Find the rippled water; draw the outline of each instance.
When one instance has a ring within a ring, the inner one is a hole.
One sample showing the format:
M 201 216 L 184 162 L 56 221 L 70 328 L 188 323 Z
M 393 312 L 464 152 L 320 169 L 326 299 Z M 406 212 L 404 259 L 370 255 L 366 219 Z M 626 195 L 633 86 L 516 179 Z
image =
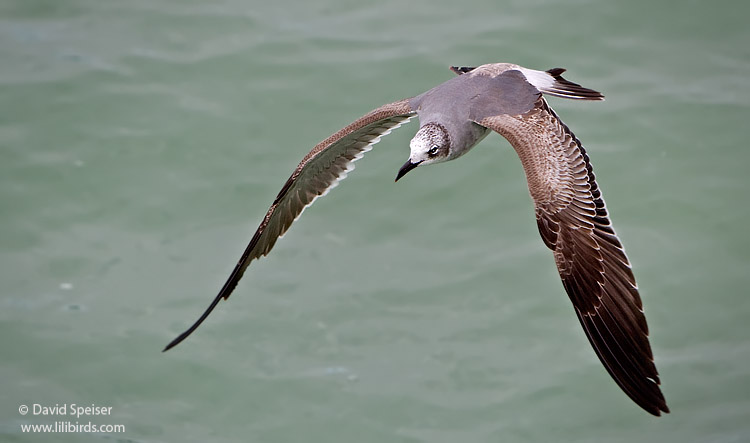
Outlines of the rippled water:
M 750 440 L 750 373 L 748 192 L 746 130 L 750 109 L 750 31 L 746 23 L 749 6 L 740 2 L 674 2 L 429 1 L 357 3 L 328 0 L 312 2 L 196 1 L 9 0 L 0 4 L 0 375 L 0 441 L 429 442 L 483 441 L 741 442 Z M 315 143 L 377 105 L 421 92 L 451 77 L 448 66 L 511 61 L 533 68 L 567 67 L 568 78 L 605 93 L 604 103 L 550 102 L 588 148 L 615 225 L 633 262 L 651 328 L 651 340 L 671 414 L 657 419 L 641 411 L 613 383 L 588 345 L 558 279 L 551 256 L 539 238 L 520 163 L 505 141 L 493 134 L 462 160 L 414 172 L 395 185 L 392 178 L 406 157 L 415 122 L 380 142 L 341 186 L 310 208 L 267 258 L 253 264 L 237 290 L 188 341 L 164 355 L 160 348 L 197 318 L 224 281 L 271 201 L 297 162 Z M 123 433 L 23 434 L 22 425 L 57 421 L 124 425 Z M 20 415 L 19 406 L 73 404 L 112 407 L 110 416 Z

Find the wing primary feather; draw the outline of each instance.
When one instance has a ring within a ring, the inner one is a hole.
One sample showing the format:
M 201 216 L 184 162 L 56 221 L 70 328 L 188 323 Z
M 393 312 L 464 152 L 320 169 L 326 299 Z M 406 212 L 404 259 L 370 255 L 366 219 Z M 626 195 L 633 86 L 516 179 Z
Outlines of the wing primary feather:
M 222 298 L 227 299 L 237 285 L 244 272 L 244 264 L 257 243 L 261 233 L 257 230 L 234 269 L 218 294 L 212 301 L 208 308 L 202 314 L 199 319 L 186 330 L 168 344 L 161 352 L 165 352 L 182 342 L 197 329 L 216 307 Z
M 208 316 L 214 309 L 218 304 L 222 297 L 221 293 L 216 296 L 208 308 L 204 312 L 198 320 L 186 330 L 168 344 L 161 352 L 165 352 L 182 342 L 184 340 L 197 329 Z

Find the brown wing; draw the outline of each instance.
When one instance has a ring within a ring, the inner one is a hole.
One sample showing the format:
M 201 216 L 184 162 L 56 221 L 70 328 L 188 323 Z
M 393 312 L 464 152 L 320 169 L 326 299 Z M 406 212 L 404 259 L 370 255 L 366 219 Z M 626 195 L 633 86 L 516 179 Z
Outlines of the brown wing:
M 229 297 L 251 261 L 268 254 L 276 242 L 287 230 L 295 219 L 299 217 L 305 208 L 338 184 L 354 166 L 354 162 L 358 159 L 385 135 L 409 120 L 414 114 L 409 104 L 409 100 L 405 99 L 379 107 L 332 135 L 312 149 L 302 160 L 284 185 L 263 219 L 242 256 L 228 279 L 218 294 L 203 314 L 192 326 L 166 346 L 164 351 L 168 350 L 187 338 L 206 318 L 221 300 Z
M 579 141 L 540 97 L 532 111 L 520 116 L 500 115 L 487 117 L 476 122 L 499 133 L 509 141 L 521 159 L 534 203 L 538 227 L 543 240 L 553 252 L 560 276 L 590 343 L 612 377 L 628 396 L 649 413 L 656 415 L 669 411 L 659 386 L 660 382 L 648 338 L 648 329 L 636 283 L 628 259 L 612 227 L 587 154 Z

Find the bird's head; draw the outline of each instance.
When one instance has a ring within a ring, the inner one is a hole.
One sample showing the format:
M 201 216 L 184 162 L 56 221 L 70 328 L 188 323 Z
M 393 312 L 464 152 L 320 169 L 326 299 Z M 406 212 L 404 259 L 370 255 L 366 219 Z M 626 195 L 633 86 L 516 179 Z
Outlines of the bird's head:
M 397 175 L 396 182 L 408 172 L 420 165 L 425 165 L 443 162 L 450 159 L 450 138 L 448 132 L 442 125 L 435 123 L 427 123 L 419 129 L 410 142 L 410 156 L 408 160 L 400 169 Z

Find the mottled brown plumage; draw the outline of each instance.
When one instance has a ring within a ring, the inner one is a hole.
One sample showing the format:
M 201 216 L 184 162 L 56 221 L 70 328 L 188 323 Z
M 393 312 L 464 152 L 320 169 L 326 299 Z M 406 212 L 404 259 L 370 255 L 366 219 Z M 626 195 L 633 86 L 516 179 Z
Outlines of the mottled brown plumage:
M 540 97 L 534 109 L 527 114 L 515 116 L 505 115 L 486 117 L 478 123 L 503 135 L 515 149 L 525 170 L 530 193 L 534 201 L 538 228 L 544 243 L 552 250 L 564 287 L 572 302 L 576 313 L 594 349 L 611 376 L 629 397 L 654 416 L 669 410 L 659 387 L 660 382 L 648 338 L 648 329 L 636 283 L 630 265 L 623 248 L 612 227 L 587 154 L 580 142 L 548 106 L 545 99 Z

